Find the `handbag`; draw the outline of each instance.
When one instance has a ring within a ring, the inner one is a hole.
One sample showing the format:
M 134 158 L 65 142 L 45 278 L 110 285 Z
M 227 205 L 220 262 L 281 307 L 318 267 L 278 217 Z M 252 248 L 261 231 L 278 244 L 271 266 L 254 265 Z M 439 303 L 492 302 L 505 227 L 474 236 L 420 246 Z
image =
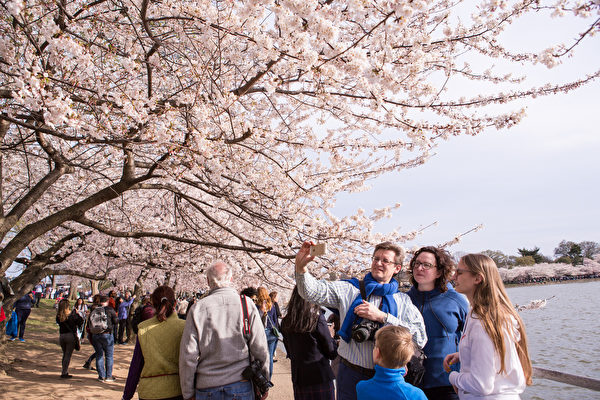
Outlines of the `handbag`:
M 72 330 L 68 322 L 68 318 L 65 322 L 65 324 L 68 330 L 70 331 L 74 338 L 74 348 L 76 351 L 80 351 L 81 347 L 80 339 L 79 338 L 76 333 Z
M 268 321 L 271 323 L 271 331 L 274 336 L 279 340 L 282 340 L 282 336 L 279 330 L 275 325 L 271 319 L 268 313 L 266 313 Z
M 422 348 L 421 348 L 413 341 L 415 352 L 413 356 L 407 365 L 407 373 L 404 378 L 406 382 L 411 384 L 417 387 L 422 388 L 423 379 L 425 371 L 424 363 L 427 358 Z

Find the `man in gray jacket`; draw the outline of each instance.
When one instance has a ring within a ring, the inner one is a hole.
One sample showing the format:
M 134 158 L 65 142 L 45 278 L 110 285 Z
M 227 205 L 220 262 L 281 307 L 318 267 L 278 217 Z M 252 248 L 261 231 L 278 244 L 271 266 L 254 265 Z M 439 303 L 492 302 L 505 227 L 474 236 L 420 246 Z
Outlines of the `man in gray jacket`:
M 242 326 L 243 314 L 240 296 L 231 286 L 232 280 L 232 268 L 221 261 L 217 261 L 207 270 L 207 277 L 210 290 L 209 294 L 195 303 L 189 311 L 180 345 L 179 372 L 183 399 L 194 399 L 197 392 L 199 398 L 216 397 L 230 399 L 254 400 L 253 384 L 242 377 L 243 370 L 250 365 L 250 357 L 261 362 L 263 375 L 269 377 L 269 354 L 265 332 L 257 309 L 249 298 L 243 297 L 248 309 L 250 330 L 248 341 L 244 338 Z

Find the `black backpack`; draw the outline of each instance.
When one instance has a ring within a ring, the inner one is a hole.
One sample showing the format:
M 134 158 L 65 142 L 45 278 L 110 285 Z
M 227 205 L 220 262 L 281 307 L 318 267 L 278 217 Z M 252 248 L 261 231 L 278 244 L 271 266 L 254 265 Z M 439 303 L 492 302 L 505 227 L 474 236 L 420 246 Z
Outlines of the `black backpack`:
M 412 358 L 407 364 L 407 373 L 404 378 L 406 382 L 411 384 L 417 387 L 421 387 L 425 370 L 424 363 L 427 357 L 422 349 L 413 341 L 415 352 Z

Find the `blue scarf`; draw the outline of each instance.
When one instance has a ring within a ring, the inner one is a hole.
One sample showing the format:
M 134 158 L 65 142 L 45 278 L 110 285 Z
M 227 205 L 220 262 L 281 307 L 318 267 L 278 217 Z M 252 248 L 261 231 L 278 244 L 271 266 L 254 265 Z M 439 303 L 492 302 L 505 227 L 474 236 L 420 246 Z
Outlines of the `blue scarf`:
M 397 304 L 393 296 L 394 294 L 398 292 L 398 282 L 392 278 L 391 283 L 381 284 L 374 280 L 370 272 L 364 277 L 365 289 L 367 298 L 371 295 L 381 296 L 382 298 L 381 310 L 396 317 L 397 315 Z M 359 320 L 363 320 L 354 313 L 355 306 L 362 304 L 362 298 L 360 292 L 351 305 L 346 315 L 342 325 L 338 333 L 342 339 L 348 343 L 351 337 L 351 327 Z M 346 281 L 348 282 L 357 288 L 361 289 L 358 278 L 352 278 L 352 279 Z

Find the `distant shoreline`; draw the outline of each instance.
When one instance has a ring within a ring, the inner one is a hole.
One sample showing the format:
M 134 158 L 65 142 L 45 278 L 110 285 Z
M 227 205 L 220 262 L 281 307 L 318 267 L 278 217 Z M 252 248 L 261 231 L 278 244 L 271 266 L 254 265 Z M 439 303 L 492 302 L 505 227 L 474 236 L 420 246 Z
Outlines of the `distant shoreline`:
M 598 276 L 596 277 L 583 278 L 561 279 L 556 279 L 552 280 L 548 279 L 544 279 L 539 281 L 532 281 L 515 283 L 509 282 L 504 282 L 505 287 L 512 287 L 531 286 L 552 284 L 573 283 L 577 283 L 589 281 L 600 281 L 600 277 Z

